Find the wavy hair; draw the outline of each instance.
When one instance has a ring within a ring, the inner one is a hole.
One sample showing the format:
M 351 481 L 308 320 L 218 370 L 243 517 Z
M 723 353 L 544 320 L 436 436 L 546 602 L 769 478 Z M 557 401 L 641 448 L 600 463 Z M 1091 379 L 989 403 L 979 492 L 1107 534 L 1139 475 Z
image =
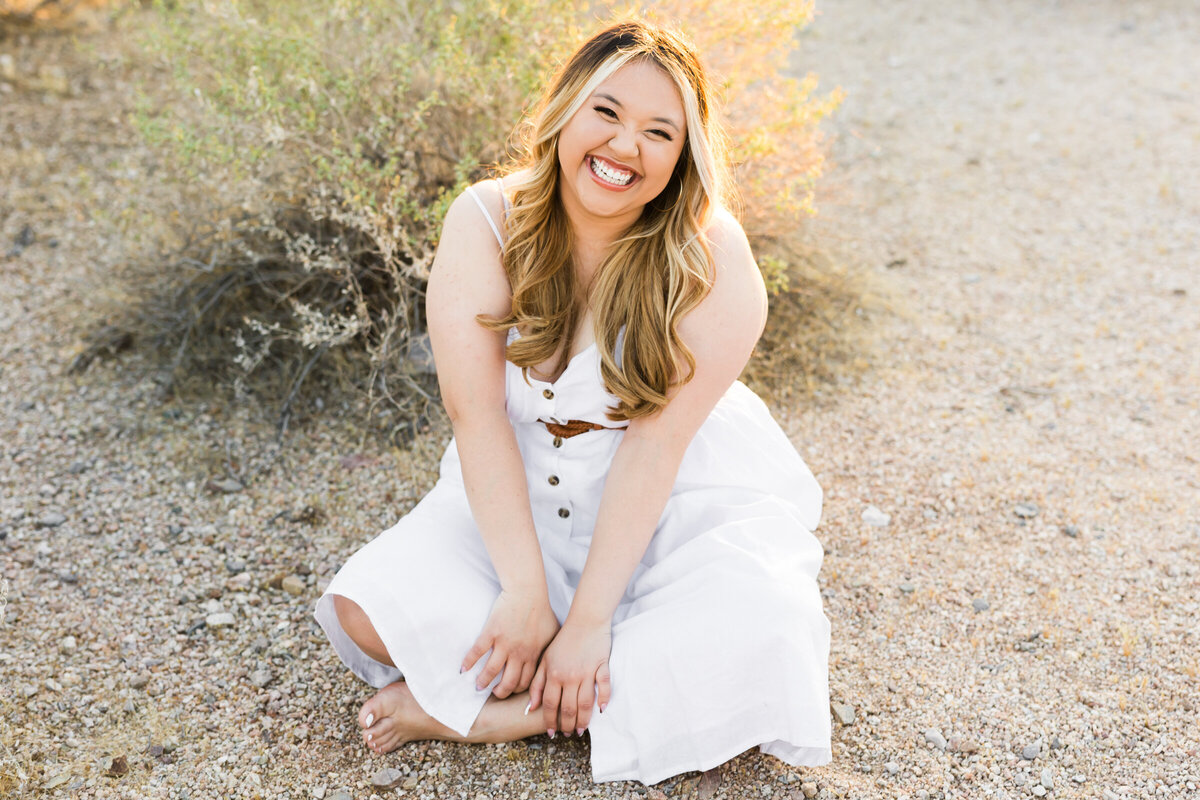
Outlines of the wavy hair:
M 512 291 L 512 310 L 505 318 L 478 317 L 479 323 L 497 332 L 516 325 L 523 334 L 508 345 L 505 356 L 527 374 L 530 368 L 559 356 L 558 371 L 565 366 L 579 319 L 590 304 L 604 385 L 619 401 L 608 417 L 618 421 L 650 415 L 665 406 L 671 385 L 686 383 L 694 373 L 695 359 L 677 334 L 680 320 L 706 297 L 712 281 L 712 256 L 703 233 L 717 209 L 732 199 L 725 133 L 716 119 L 712 87 L 691 45 L 677 32 L 632 19 L 605 28 L 582 45 L 557 73 L 526 127 L 519 157 L 508 171 L 527 170 L 526 177 L 513 185 L 513 206 L 506 219 L 507 237 L 502 258 Z M 687 131 L 683 150 L 665 190 L 645 206 L 639 219 L 608 249 L 585 299 L 573 266 L 573 236 L 559 193 L 558 141 L 561 130 L 602 82 L 624 65 L 639 60 L 655 64 L 674 81 L 684 104 Z

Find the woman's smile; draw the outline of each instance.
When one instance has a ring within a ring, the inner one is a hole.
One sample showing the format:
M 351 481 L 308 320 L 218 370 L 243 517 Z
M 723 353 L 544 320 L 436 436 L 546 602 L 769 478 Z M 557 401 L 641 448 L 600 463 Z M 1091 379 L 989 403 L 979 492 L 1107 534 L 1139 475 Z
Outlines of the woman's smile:
M 588 165 L 596 182 L 607 189 L 618 191 L 622 191 L 629 188 L 640 178 L 634 170 L 622 167 L 614 162 L 600 156 L 590 155 L 587 159 Z

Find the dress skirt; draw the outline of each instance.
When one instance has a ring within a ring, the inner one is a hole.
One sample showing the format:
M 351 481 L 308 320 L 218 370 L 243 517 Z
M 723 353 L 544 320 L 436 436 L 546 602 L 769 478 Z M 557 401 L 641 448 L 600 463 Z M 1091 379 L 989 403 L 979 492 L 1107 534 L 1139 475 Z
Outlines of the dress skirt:
M 611 663 L 612 697 L 604 714 L 593 714 L 589 727 L 594 781 L 637 780 L 651 784 L 685 771 L 710 769 L 754 746 L 792 765 L 819 765 L 831 760 L 827 667 L 830 633 L 816 580 L 824 551 L 812 532 L 820 517 L 821 491 L 813 476 L 757 396 L 735 382 L 693 439 L 653 536 L 613 617 Z M 357 551 L 338 572 L 318 602 L 314 613 L 343 662 L 366 683 L 380 688 L 403 677 L 420 707 L 440 722 L 466 736 L 490 692 L 474 688 L 486 659 L 460 675 L 461 660 L 482 630 L 501 587 L 468 506 L 453 440 L 443 457 L 439 482 L 408 514 Z M 599 383 L 598 367 L 580 354 L 555 383 L 509 379 L 509 412 L 523 456 L 551 603 L 560 623 L 566 617 L 585 562 L 607 468 L 624 432 L 604 429 L 558 440 L 537 420 L 601 418 L 608 397 Z M 373 660 L 347 637 L 334 612 L 332 595 L 347 597 L 364 609 L 396 667 Z

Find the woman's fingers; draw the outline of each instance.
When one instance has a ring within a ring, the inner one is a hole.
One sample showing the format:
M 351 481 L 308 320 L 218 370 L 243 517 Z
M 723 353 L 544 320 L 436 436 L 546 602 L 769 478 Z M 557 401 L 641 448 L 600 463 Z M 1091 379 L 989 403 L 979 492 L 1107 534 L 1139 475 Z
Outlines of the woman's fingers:
M 533 662 L 526 662 L 522 669 L 520 679 L 514 689 L 513 692 L 520 692 L 524 691 L 530 687 L 535 670 Z
M 559 707 L 562 691 L 562 687 L 550 678 L 546 683 L 541 696 L 543 716 L 548 735 L 552 738 L 558 730 L 564 730 L 558 726 Z
M 522 677 L 526 669 L 528 669 L 527 665 L 516 661 L 515 657 L 510 656 L 504 666 L 501 680 L 493 690 L 493 694 L 500 699 L 506 698 L 519 689 Z
M 460 667 L 460 674 L 473 668 L 483 655 L 492 648 L 494 638 L 486 629 L 477 639 L 468 651 Z
M 572 734 L 576 728 L 579 684 L 573 682 L 562 685 L 559 713 L 562 731 L 568 735 Z
M 504 668 L 507 657 L 498 647 L 493 646 L 492 653 L 476 680 L 476 685 L 477 689 L 482 690 L 486 689 Z
M 582 735 L 583 731 L 589 726 L 593 707 L 595 700 L 595 685 L 593 680 L 585 680 L 578 686 L 577 703 L 577 716 L 573 727 L 577 735 Z
M 611 680 L 609 668 L 607 660 L 597 669 L 596 678 L 597 700 L 599 712 L 603 714 L 611 698 Z
M 539 665 L 530 684 L 530 700 L 527 713 L 534 711 L 541 707 L 543 688 L 545 684 L 545 671 L 543 665 Z

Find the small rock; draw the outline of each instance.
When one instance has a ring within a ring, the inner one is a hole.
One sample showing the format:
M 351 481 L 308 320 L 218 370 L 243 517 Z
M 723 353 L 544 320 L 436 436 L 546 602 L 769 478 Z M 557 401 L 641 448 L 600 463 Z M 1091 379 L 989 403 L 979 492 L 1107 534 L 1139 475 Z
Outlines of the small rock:
M 73 635 L 69 635 L 60 640 L 59 649 L 60 653 L 65 654 L 69 654 L 73 652 L 77 649 L 77 643 L 75 638 Z
M 34 697 L 38 692 L 38 688 L 32 684 L 26 684 L 21 690 L 22 698 L 27 699 Z
M 916 587 L 913 583 L 909 582 L 905 582 L 898 586 L 899 591 L 904 594 L 910 594 L 914 592 Z
M 1059 737 L 1056 735 L 1051 738 L 1049 746 L 1051 750 L 1057 750 L 1062 749 L 1066 746 Z
M 977 753 L 979 746 L 977 742 L 971 739 L 963 739 L 961 740 L 955 740 L 951 748 L 956 752 L 967 754 Z
M 926 743 L 934 745 L 938 750 L 945 751 L 947 746 L 947 742 L 945 738 L 939 730 L 935 728 L 929 728 L 924 733 L 924 739 Z
M 68 473 L 77 475 L 81 474 L 87 470 L 88 466 L 85 462 L 75 461 L 68 468 Z
M 104 773 L 107 777 L 119 777 L 129 772 L 128 762 L 126 757 L 124 755 L 113 758 L 105 758 Z
M 404 790 L 409 791 L 415 790 L 418 786 L 420 781 L 417 776 L 410 776 L 403 781 L 401 785 Z
M 834 702 L 830 704 L 834 715 L 840 724 L 844 726 L 852 725 L 855 721 L 856 715 L 855 709 L 852 705 Z
M 972 608 L 977 612 L 982 612 L 988 610 L 990 606 L 987 600 L 983 598 L 977 598 L 972 601 Z
M 34 526 L 38 528 L 55 528 L 60 526 L 66 522 L 66 516 L 59 512 L 50 512 L 38 519 Z
M 1072 776 L 1071 780 L 1077 784 L 1081 784 L 1086 781 L 1086 777 L 1083 773 L 1079 773 Z
M 801 790 L 805 798 L 815 798 L 818 793 L 818 785 L 814 782 L 803 782 L 801 785 Z
M 862 518 L 865 523 L 873 527 L 886 527 L 890 524 L 891 516 L 873 505 L 869 505 L 862 513 Z
M 890 761 L 885 763 L 884 767 L 888 774 L 893 776 L 900 772 L 900 766 L 895 761 Z
M 54 789 L 65 784 L 71 780 L 71 775 L 67 772 L 62 772 L 48 778 L 43 785 L 43 789 L 47 791 Z
M 324 800 L 326 793 L 326 786 L 320 785 L 313 788 L 311 792 L 311 797 L 315 800 Z
M 1073 538 L 1077 538 L 1079 535 L 1079 528 L 1075 525 L 1069 524 L 1062 527 L 1062 533 L 1067 536 Z
M 375 773 L 371 780 L 374 787 L 382 789 L 390 789 L 400 784 L 404 777 L 402 772 L 395 768 L 390 767 L 382 769 Z
M 264 652 L 269 648 L 270 644 L 269 640 L 264 637 L 259 637 L 252 643 L 252 651 L 257 654 Z
M 210 492 L 217 493 L 234 493 L 242 491 L 245 488 L 241 482 L 231 478 L 222 478 L 220 479 L 212 479 L 207 482 L 206 487 Z
M 234 624 L 234 617 L 232 613 L 228 612 L 220 612 L 208 615 L 204 621 L 207 627 L 215 629 L 229 627 Z
M 284 591 L 294 596 L 300 596 L 305 592 L 306 586 L 305 581 L 297 575 L 289 575 L 282 579 L 281 586 Z
M 145 688 L 149 682 L 151 675 L 147 672 L 143 672 L 131 677 L 129 683 L 131 688 L 140 690 Z
M 1052 790 L 1054 787 L 1053 772 L 1050 768 L 1045 768 L 1041 771 L 1040 782 L 1043 787 L 1048 790 Z
M 249 679 L 252 684 L 258 688 L 264 688 L 271 683 L 274 677 L 271 671 L 267 669 L 262 669 L 254 671 L 250 674 Z
M 1041 741 L 1026 746 L 1022 749 L 1021 756 L 1022 760 L 1033 761 L 1040 755 L 1041 749 Z
M 338 789 L 330 796 L 329 800 L 354 800 L 352 795 L 348 790 L 342 789 Z
M 17 77 L 17 71 L 14 58 L 9 53 L 0 54 L 0 79 L 11 81 L 15 81 Z
M 1106 788 L 1103 791 L 1102 795 L 1105 800 L 1120 800 L 1119 796 L 1111 790 Z
M 1047 791 L 1043 785 L 1039 784 L 1035 784 L 1031 790 L 1032 794 L 1037 797 L 1043 797 L 1046 795 Z
M 246 564 L 243 560 L 235 558 L 227 558 L 225 562 L 226 570 L 231 574 L 235 575 L 244 572 L 246 568 Z
M 1040 512 L 1040 508 L 1037 504 L 1030 502 L 1023 502 L 1015 505 L 1012 512 L 1018 517 L 1024 519 L 1031 519 L 1037 516 Z

